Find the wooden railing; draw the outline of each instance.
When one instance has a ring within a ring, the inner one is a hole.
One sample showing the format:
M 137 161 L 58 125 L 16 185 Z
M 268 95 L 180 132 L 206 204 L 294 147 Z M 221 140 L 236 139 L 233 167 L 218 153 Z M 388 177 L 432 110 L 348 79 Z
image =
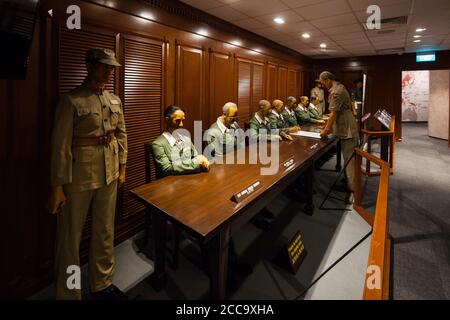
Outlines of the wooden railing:
M 391 175 L 394 173 L 394 160 L 395 138 L 395 116 L 392 116 L 391 125 L 389 131 L 377 131 L 369 130 L 366 128 L 362 128 L 361 132 L 363 136 L 363 145 L 367 144 L 367 152 L 370 154 L 372 151 L 372 139 L 382 138 L 387 137 L 389 140 L 389 165 L 390 169 L 389 171 Z M 371 171 L 370 163 L 373 162 L 366 158 L 366 167 L 364 171 L 362 171 L 364 175 L 371 176 L 379 176 L 381 173 L 381 171 Z
M 382 300 L 389 298 L 390 258 L 390 242 L 388 218 L 388 206 L 389 186 L 390 164 L 356 147 L 355 152 L 355 181 L 354 208 L 362 218 L 366 220 L 372 227 L 372 234 L 366 276 L 364 286 L 364 292 L 363 299 L 368 300 Z M 373 214 L 363 208 L 361 202 L 362 198 L 361 181 L 362 171 L 361 166 L 363 158 L 380 166 L 380 177 L 375 213 Z

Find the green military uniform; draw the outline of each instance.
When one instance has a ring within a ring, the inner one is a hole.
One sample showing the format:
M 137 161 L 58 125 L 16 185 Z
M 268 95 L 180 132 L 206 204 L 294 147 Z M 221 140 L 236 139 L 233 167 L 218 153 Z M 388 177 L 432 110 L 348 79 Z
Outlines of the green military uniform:
M 125 164 L 127 159 L 127 139 L 123 111 L 119 97 L 105 90 L 93 91 L 86 83 L 62 96 L 56 110 L 52 140 L 51 161 L 51 186 L 62 186 L 67 200 L 58 216 L 58 229 L 55 264 L 56 272 L 56 294 L 58 299 L 81 299 L 80 290 L 69 290 L 66 285 L 67 277 L 67 267 L 71 265 L 80 266 L 79 249 L 82 230 L 89 210 L 92 214 L 92 227 L 89 258 L 90 291 L 95 292 L 108 288 L 112 283 L 114 268 L 114 222 L 119 172 L 119 164 Z M 102 144 L 87 143 L 83 145 L 73 142 L 80 138 L 98 140 L 102 139 L 97 137 L 103 137 Z
M 155 140 L 152 145 L 154 160 L 155 158 L 156 163 L 164 176 L 169 175 L 175 175 L 193 173 L 202 171 L 201 170 L 200 164 L 197 158 L 198 153 L 190 139 L 190 138 L 175 132 L 173 135 L 166 131 Z
M 318 108 L 311 103 L 310 103 L 308 107 L 308 111 L 311 119 L 319 120 L 323 120 L 319 112 Z
M 219 155 L 223 155 L 237 149 L 245 147 L 245 140 L 240 134 L 240 129 L 238 123 L 234 122 L 229 130 L 222 122 L 219 117 L 216 122 L 211 125 L 207 132 L 207 140 L 210 153 L 212 157 Z
M 345 87 L 341 83 L 337 82 L 329 91 L 329 110 L 336 113 L 336 118 L 333 125 L 333 134 L 340 139 L 342 153 L 345 164 L 352 157 L 352 159 L 346 168 L 346 174 L 348 181 L 348 185 L 349 189 L 353 190 L 354 184 L 354 158 L 352 155 L 355 148 L 358 144 L 358 131 L 356 121 L 352 113 L 352 102 L 349 94 Z
M 288 124 L 289 128 L 290 127 L 298 126 L 299 125 L 294 111 L 289 110 L 286 106 L 282 113 L 282 115 L 285 120 Z
M 316 86 L 311 90 L 311 97 L 315 96 L 316 97 L 322 102 L 320 103 L 316 106 L 318 109 L 319 114 L 321 117 L 324 113 L 325 115 L 325 99 L 324 90 Z
M 250 129 L 250 134 L 249 134 L 251 141 L 259 141 L 263 139 L 265 139 L 268 141 L 278 140 L 278 137 L 275 137 L 276 134 L 271 133 L 270 123 L 268 118 L 262 119 L 261 118 L 258 113 L 255 113 L 255 116 L 250 120 L 249 125 Z M 265 132 L 261 131 L 265 130 Z
M 295 114 L 297 118 L 298 123 L 303 124 L 309 122 L 311 122 L 311 118 L 309 113 L 307 109 L 300 105 L 298 105 L 294 110 Z
M 269 125 L 270 129 L 279 129 L 281 133 L 288 134 L 289 132 L 289 125 L 282 114 L 278 114 L 275 110 L 272 110 L 272 112 L 269 116 Z

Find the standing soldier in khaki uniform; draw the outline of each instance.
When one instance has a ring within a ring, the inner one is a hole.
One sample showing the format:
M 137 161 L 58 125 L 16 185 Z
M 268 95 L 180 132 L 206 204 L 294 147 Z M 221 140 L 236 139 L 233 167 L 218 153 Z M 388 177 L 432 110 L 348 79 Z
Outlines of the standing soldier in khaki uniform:
M 67 271 L 69 266 L 80 266 L 79 251 L 82 232 L 88 212 L 92 212 L 92 224 L 89 257 L 89 274 L 91 291 L 95 299 L 125 299 L 126 297 L 119 289 L 112 284 L 114 269 L 114 220 L 118 185 L 124 184 L 127 155 L 127 139 L 123 111 L 119 97 L 103 89 L 110 79 L 116 66 L 120 66 L 111 50 L 94 48 L 86 51 L 86 63 L 88 74 L 83 84 L 70 92 L 62 96 L 56 110 L 52 139 L 51 154 L 51 181 L 52 193 L 48 202 L 48 210 L 53 214 L 57 213 L 57 240 L 55 264 L 56 280 L 56 299 L 81 299 L 81 290 L 69 286 L 71 273 Z
M 324 91 L 320 82 L 320 79 L 316 79 L 318 80 L 315 80 L 315 87 L 311 89 L 310 96 L 312 97 L 314 96 L 318 98 L 316 106 L 318 109 L 319 115 L 322 116 L 325 114 L 325 104 Z
M 320 80 L 322 84 L 329 92 L 329 106 L 330 114 L 326 126 L 320 134 L 323 137 L 329 134 L 333 129 L 333 133 L 340 141 L 344 161 L 347 165 L 345 171 L 347 179 L 347 191 L 352 192 L 354 191 L 354 175 L 355 165 L 353 153 L 358 144 L 358 131 L 356 121 L 352 112 L 352 102 L 349 94 L 344 85 L 336 81 L 334 75 L 327 71 L 325 71 L 320 74 Z

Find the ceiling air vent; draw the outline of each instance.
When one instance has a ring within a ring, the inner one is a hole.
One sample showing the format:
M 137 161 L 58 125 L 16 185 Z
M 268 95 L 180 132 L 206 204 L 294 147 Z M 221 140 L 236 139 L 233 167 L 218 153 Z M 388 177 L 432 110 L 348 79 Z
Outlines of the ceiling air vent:
M 381 24 L 407 24 L 408 18 L 408 16 L 399 16 L 397 17 L 381 19 Z

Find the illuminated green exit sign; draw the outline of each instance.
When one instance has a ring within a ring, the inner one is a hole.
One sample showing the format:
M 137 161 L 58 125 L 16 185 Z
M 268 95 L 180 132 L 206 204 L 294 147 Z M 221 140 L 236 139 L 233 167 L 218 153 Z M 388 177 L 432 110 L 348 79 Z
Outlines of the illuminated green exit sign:
M 432 62 L 436 61 L 436 58 L 435 53 L 417 53 L 416 56 L 416 62 Z

